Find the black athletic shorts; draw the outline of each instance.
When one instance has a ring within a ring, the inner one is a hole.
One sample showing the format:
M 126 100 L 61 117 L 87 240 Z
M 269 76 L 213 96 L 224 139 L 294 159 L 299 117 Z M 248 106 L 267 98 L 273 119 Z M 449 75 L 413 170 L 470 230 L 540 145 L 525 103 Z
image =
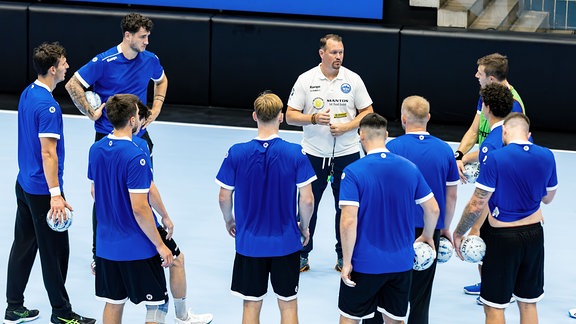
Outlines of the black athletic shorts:
M 352 271 L 351 280 L 356 283 L 356 287 L 350 287 L 344 284 L 341 279 L 340 286 L 338 306 L 342 316 L 352 319 L 358 320 L 371 318 L 375 316 L 381 316 L 379 312 L 395 320 L 406 320 L 412 276 L 412 270 L 404 272 L 380 274 L 365 274 Z
M 168 296 L 164 271 L 161 265 L 161 260 L 159 254 L 149 259 L 126 261 L 113 261 L 98 257 L 95 258 L 96 266 L 97 267 L 95 284 L 96 288 L 96 298 L 100 300 L 113 304 L 123 304 L 129 299 L 135 304 L 143 303 L 147 305 L 161 305 L 168 301 Z
M 176 257 L 180 255 L 180 251 L 178 246 L 172 237 L 170 240 L 166 240 L 167 232 L 162 226 L 158 226 L 157 229 L 164 243 L 171 251 L 174 257 Z
M 544 273 L 544 238 L 543 229 L 540 223 L 536 224 L 506 228 L 495 228 L 488 225 L 482 235 L 486 244 L 486 253 L 483 260 L 482 273 L 481 299 L 486 305 L 497 308 L 506 308 L 510 302 L 510 297 L 513 293 L 517 300 L 526 303 L 535 303 L 543 299 Z
M 255 301 L 262 300 L 267 292 L 269 276 L 274 291 L 277 295 L 278 299 L 288 301 L 296 299 L 299 286 L 300 264 L 300 250 L 287 256 L 273 257 L 248 257 L 237 253 L 234 262 L 232 282 L 231 287 L 232 293 L 246 300 L 250 300 Z

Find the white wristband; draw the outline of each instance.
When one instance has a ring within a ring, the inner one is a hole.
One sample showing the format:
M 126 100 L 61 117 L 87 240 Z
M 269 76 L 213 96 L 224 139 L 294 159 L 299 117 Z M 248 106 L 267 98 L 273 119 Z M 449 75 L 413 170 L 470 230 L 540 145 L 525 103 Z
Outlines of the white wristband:
M 61 194 L 61 192 L 60 187 L 52 187 L 54 188 L 49 188 L 49 191 L 51 195 L 51 197 L 58 196 L 62 195 Z

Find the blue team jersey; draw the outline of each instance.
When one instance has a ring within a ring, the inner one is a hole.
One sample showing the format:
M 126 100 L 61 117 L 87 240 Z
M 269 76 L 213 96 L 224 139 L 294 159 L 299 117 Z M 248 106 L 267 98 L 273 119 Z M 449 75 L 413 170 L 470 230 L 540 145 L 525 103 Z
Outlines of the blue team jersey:
M 266 257 L 283 256 L 302 250 L 301 235 L 296 221 L 297 213 L 297 188 L 307 185 L 316 179 L 315 172 L 300 145 L 287 142 L 275 136 L 265 140 L 255 139 L 249 142 L 234 145 L 229 150 L 216 177 L 216 181 L 222 188 L 234 191 L 234 213 L 236 225 L 236 251 L 242 255 L 252 257 Z
M 16 179 L 26 193 L 38 195 L 49 195 L 49 188 L 44 174 L 40 138 L 53 138 L 57 140 L 56 151 L 58 159 L 58 179 L 61 189 L 63 185 L 63 172 L 65 155 L 64 150 L 64 139 L 62 113 L 60 106 L 53 97 L 50 88 L 46 85 L 37 80 L 25 89 L 20 97 L 18 108 L 18 158 L 19 172 Z
M 120 261 L 139 260 L 149 258 L 157 254 L 156 248 L 137 224 L 131 204 L 130 193 L 148 193 L 152 179 L 152 174 L 145 153 L 128 138 L 118 138 L 111 134 L 92 145 L 89 155 L 88 178 L 94 182 L 94 190 L 96 214 L 98 222 L 96 233 L 96 255 L 109 260 Z
M 85 88 L 93 85 L 93 89 L 101 98 L 102 102 L 106 102 L 110 96 L 117 94 L 132 94 L 138 96 L 141 101 L 145 104 L 147 103 L 147 91 L 150 80 L 159 81 L 163 76 L 164 71 L 157 56 L 149 51 L 140 52 L 134 59 L 129 60 L 122 54 L 120 44 L 96 56 L 92 60 L 77 71 L 75 75 Z M 113 132 L 113 127 L 109 121 L 106 114 L 105 108 L 102 117 L 95 121 L 95 130 L 100 133 L 107 134 Z M 141 136 L 146 130 L 142 130 L 137 136 Z
M 148 142 L 140 137 L 134 136 L 133 135 L 132 140 L 144 153 L 146 157 L 146 162 L 149 166 L 152 173 L 152 181 L 153 179 L 153 166 L 152 161 L 150 157 L 151 153 L 149 149 Z M 152 210 L 154 217 L 155 222 L 157 227 L 160 226 L 157 215 L 154 213 L 154 209 L 152 209 Z
M 476 183 L 476 187 L 493 193 L 489 201 L 490 211 L 495 218 L 504 222 L 511 222 L 522 219 L 536 212 L 540 207 L 541 201 L 548 191 L 556 189 L 558 183 L 554 155 L 549 149 L 530 143 L 511 143 L 493 152 L 488 155 Z
M 446 199 L 446 186 L 457 186 L 459 182 L 459 175 L 457 166 L 452 149 L 447 143 L 425 132 L 419 133 L 408 133 L 390 141 L 385 145 L 391 152 L 397 154 L 406 158 L 415 164 L 421 172 L 430 187 L 439 206 L 440 211 L 436 229 L 443 229 L 445 225 Z M 415 223 L 417 228 L 424 228 L 423 213 L 422 208 L 416 208 Z
M 490 132 L 480 146 L 478 154 L 478 161 L 482 164 L 485 160 L 488 154 L 494 151 L 503 147 L 502 132 L 502 128 L 503 120 L 494 125 Z M 482 167 L 479 168 L 482 169 Z
M 378 274 L 408 271 L 412 269 L 414 257 L 415 224 L 413 216 L 416 208 L 422 208 L 418 205 L 433 197 L 433 193 L 416 165 L 401 156 L 386 151 L 372 151 L 363 158 L 352 163 L 345 168 L 342 177 L 339 200 L 340 206 L 349 205 L 358 206 L 357 236 L 352 258 L 352 264 L 355 271 L 370 274 Z

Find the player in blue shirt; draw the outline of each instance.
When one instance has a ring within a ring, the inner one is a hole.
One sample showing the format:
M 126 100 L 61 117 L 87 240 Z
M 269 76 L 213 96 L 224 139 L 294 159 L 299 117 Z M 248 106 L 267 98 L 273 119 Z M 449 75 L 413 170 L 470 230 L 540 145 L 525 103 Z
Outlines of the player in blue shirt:
M 532 144 L 529 140 L 529 120 L 525 115 L 518 113 L 511 113 L 505 120 L 502 128 L 505 147 L 497 150 L 488 155 L 482 167 L 473 196 L 465 208 L 459 223 L 453 234 L 455 249 L 462 260 L 459 249 L 464 235 L 476 221 L 483 215 L 485 208 L 489 208 L 488 222 L 483 230 L 483 238 L 486 244 L 486 253 L 483 259 L 481 292 L 480 297 L 484 305 L 487 323 L 505 323 L 504 310 L 510 303 L 510 297 L 513 293 L 516 298 L 522 322 L 538 323 L 536 303 L 544 297 L 544 236 L 541 222 L 543 218 L 540 206 L 541 202 L 548 204 L 554 199 L 558 183 L 554 155 L 549 149 Z
M 273 288 L 278 297 L 282 323 L 298 323 L 297 306 L 297 295 L 300 271 L 300 251 L 310 238 L 309 223 L 314 207 L 314 200 L 311 183 L 317 178 L 313 169 L 300 145 L 287 142 L 278 136 L 279 126 L 283 119 L 281 99 L 273 93 L 265 92 L 254 101 L 253 119 L 258 123 L 258 136 L 250 142 L 236 144 L 230 148 L 216 177 L 216 182 L 220 187 L 219 202 L 228 233 L 235 238 L 236 252 L 231 289 L 233 294 L 244 298 L 243 313 L 243 323 L 258 323 L 263 300 L 267 290 L 269 276 Z M 297 223 L 297 214 L 301 216 Z
M 401 323 L 405 319 L 408 308 L 410 285 L 414 260 L 415 222 L 414 212 L 420 205 L 424 211 L 424 228 L 422 233 L 416 240 L 434 246 L 433 235 L 439 213 L 439 209 L 433 194 L 416 165 L 401 156 L 389 152 L 386 148 L 385 143 L 387 136 L 387 120 L 378 114 L 370 113 L 360 121 L 360 139 L 367 156 L 345 167 L 342 177 L 339 203 L 342 209 L 342 216 L 340 224 L 343 252 L 343 264 L 339 297 L 340 323 L 358 323 L 362 319 L 372 318 L 378 309 L 386 323 Z
M 451 147 L 445 142 L 427 133 L 427 124 L 430 118 L 430 103 L 421 96 L 412 96 L 404 99 L 401 108 L 401 121 L 406 134 L 390 141 L 386 145 L 390 152 L 403 156 L 415 164 L 421 172 L 430 187 L 439 206 L 440 213 L 434 234 L 435 249 L 438 250 L 440 235 L 452 241 L 450 226 L 453 217 L 457 196 L 457 186 L 459 182 L 458 170 Z M 410 295 L 410 310 L 408 322 L 412 324 L 428 323 L 429 307 L 437 261 L 435 260 L 430 268 L 422 271 L 413 271 Z M 415 212 L 416 237 L 421 234 L 424 226 L 423 211 L 418 208 Z
M 52 96 L 52 92 L 58 84 L 64 80 L 68 66 L 65 49 L 57 43 L 44 43 L 33 50 L 33 66 L 37 73 L 37 79 L 25 89 L 21 95 L 18 107 L 18 159 L 19 171 L 16 184 L 17 209 L 13 242 L 8 263 L 6 294 L 8 306 L 4 317 L 4 323 L 17 323 L 34 320 L 39 317 L 39 311 L 34 309 L 30 310 L 24 306 L 24 293 L 37 253 L 39 251 L 44 283 L 52 308 L 51 323 L 60 324 L 75 320 L 81 324 L 95 323 L 94 319 L 84 317 L 74 313 L 65 287 L 69 258 L 69 241 L 68 232 L 58 232 L 51 230 L 46 221 L 47 213 L 53 218 L 62 221 L 66 218 L 65 208 L 72 209 L 62 194 L 63 183 L 62 178 L 65 158 L 62 112 L 60 106 Z
M 477 60 L 478 67 L 475 76 L 478 80 L 481 89 L 490 84 L 500 84 L 508 88 L 512 93 L 514 99 L 512 111 L 517 112 L 525 113 L 524 105 L 518 93 L 512 85 L 508 82 L 507 77 L 509 68 L 507 57 L 498 53 L 495 53 L 484 56 Z M 466 178 L 463 173 L 464 169 L 464 165 L 473 161 L 478 161 L 478 151 L 469 152 L 477 142 L 480 146 L 490 132 L 490 126 L 488 121 L 482 110 L 482 96 L 480 96 L 477 104 L 475 117 L 470 127 L 463 137 L 455 155 L 460 172 L 461 181 L 466 183 Z
M 480 172 L 482 172 L 482 165 L 488 155 L 495 150 L 499 149 L 503 146 L 502 133 L 502 125 L 506 116 L 512 112 L 514 100 L 513 95 L 506 86 L 496 83 L 492 83 L 482 88 L 480 92 L 483 104 L 483 115 L 487 118 L 490 128 L 490 132 L 480 146 L 477 157 L 480 164 Z M 469 235 L 482 236 L 482 228 L 488 213 L 487 211 L 474 225 L 471 229 Z M 481 282 L 474 285 L 465 287 L 464 292 L 468 294 L 480 294 Z M 481 273 L 482 264 L 479 262 L 478 267 L 479 273 Z M 481 301 L 478 297 L 476 302 L 481 305 Z M 474 289 L 468 290 L 469 287 L 474 287 Z M 466 160 L 467 154 L 463 160 Z
M 121 23 L 123 38 L 120 44 L 96 56 L 89 62 L 78 70 L 65 86 L 68 91 L 76 107 L 84 114 L 95 121 L 96 141 L 106 136 L 112 132 L 113 128 L 107 116 L 105 104 L 93 109 L 85 98 L 85 90 L 91 87 L 100 97 L 103 103 L 111 96 L 115 94 L 135 94 L 145 105 L 147 101 L 147 91 L 150 80 L 154 81 L 154 96 L 151 115 L 143 126 L 138 136 L 146 139 L 152 152 L 153 146 L 152 142 L 145 128 L 156 119 L 160 112 L 166 95 L 168 80 L 157 56 L 153 53 L 146 51 L 153 24 L 151 19 L 136 13 L 130 13 L 123 18 Z
M 122 314 L 125 301 L 129 299 L 136 304 L 143 302 L 147 309 L 146 322 L 164 323 L 168 305 L 168 299 L 163 268 L 173 264 L 173 253 L 163 242 L 158 232 L 148 197 L 152 176 L 148 158 L 142 150 L 132 142 L 132 135 L 140 126 L 138 115 L 138 97 L 128 94 L 113 95 L 106 103 L 110 120 L 114 127 L 114 133 L 93 144 L 89 154 L 88 176 L 92 183 L 92 190 L 98 219 L 96 249 L 96 297 L 106 302 L 103 316 L 104 322 L 121 322 Z
M 157 228 L 164 243 L 171 250 L 174 257 L 174 261 L 173 265 L 169 267 L 170 289 L 174 302 L 176 324 L 203 324 L 210 323 L 213 318 L 213 314 L 196 314 L 186 308 L 186 303 L 187 285 L 185 267 L 185 258 L 178 245 L 172 237 L 174 225 L 166 209 L 158 189 L 153 179 L 150 186 L 149 201 L 151 206 L 161 217 L 162 225 L 159 224 L 155 213 L 154 218 Z M 143 139 L 137 136 L 133 136 L 132 141 L 144 152 L 147 159 L 146 161 L 150 167 L 153 174 L 153 167 L 147 142 Z M 138 100 L 138 114 L 141 124 L 144 124 L 147 119 L 150 115 L 150 108 Z

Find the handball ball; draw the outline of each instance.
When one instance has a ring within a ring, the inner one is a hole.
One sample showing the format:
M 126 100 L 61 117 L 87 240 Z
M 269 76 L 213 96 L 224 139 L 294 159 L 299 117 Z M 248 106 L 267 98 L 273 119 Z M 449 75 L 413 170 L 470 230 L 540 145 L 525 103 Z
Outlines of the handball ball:
M 71 211 L 67 208 L 65 208 L 66 213 L 66 217 L 67 217 L 65 221 L 61 223 L 60 223 L 57 218 L 54 222 L 50 217 L 50 212 L 48 212 L 46 220 L 49 227 L 53 230 L 58 232 L 62 232 L 68 230 L 68 229 L 71 225 L 73 220 L 73 212 Z
M 87 100 L 90 105 L 93 109 L 95 109 L 99 108 L 101 104 L 101 100 L 100 96 L 96 93 L 92 91 L 86 91 L 85 94 Z
M 486 250 L 486 245 L 482 238 L 478 236 L 473 235 L 469 235 L 461 242 L 460 251 L 465 261 L 469 262 L 474 263 L 480 262 L 483 258 L 485 254 Z
M 453 253 L 453 246 L 450 241 L 446 237 L 442 236 L 440 238 L 437 259 L 439 263 L 444 263 L 446 262 L 452 257 Z
M 436 253 L 432 247 L 426 243 L 422 242 L 415 242 L 413 245 L 415 254 L 414 255 L 414 260 L 413 269 L 418 271 L 422 271 L 428 269 L 432 265 L 434 260 L 436 257 Z
M 475 183 L 479 175 L 479 167 L 480 163 L 478 162 L 475 162 L 467 164 L 464 167 L 464 172 L 463 172 L 467 179 L 468 184 L 469 183 Z

